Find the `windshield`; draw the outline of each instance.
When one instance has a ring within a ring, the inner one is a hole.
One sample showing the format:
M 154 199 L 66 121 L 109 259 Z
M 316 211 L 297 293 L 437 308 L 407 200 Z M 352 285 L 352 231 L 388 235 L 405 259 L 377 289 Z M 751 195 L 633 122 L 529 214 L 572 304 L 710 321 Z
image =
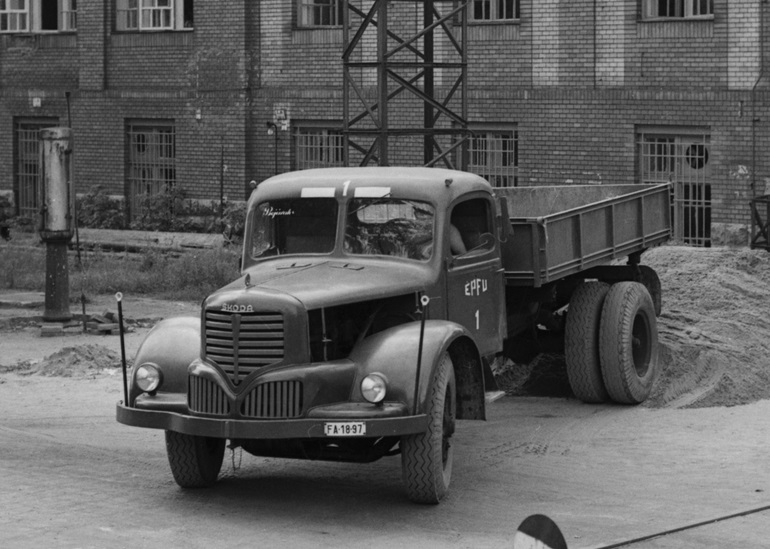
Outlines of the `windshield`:
M 344 250 L 350 254 L 395 256 L 418 260 L 427 260 L 432 256 L 433 242 L 434 208 L 428 203 L 390 198 L 354 199 L 349 202 L 346 219 Z
M 311 253 L 328 254 L 334 251 L 337 220 L 338 204 L 334 198 L 297 198 L 295 199 L 282 199 L 259 204 L 255 212 L 254 229 L 252 235 L 252 256 L 256 258 L 274 255 Z

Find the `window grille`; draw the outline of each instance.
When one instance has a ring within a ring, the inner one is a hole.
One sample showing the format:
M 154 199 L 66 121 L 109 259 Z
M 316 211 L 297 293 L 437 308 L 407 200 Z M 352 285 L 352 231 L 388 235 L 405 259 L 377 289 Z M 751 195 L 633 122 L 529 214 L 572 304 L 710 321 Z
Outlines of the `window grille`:
M 295 167 L 300 170 L 312 168 L 344 166 L 344 137 L 341 132 L 324 128 L 298 127 L 295 133 Z
M 299 0 L 298 10 L 299 20 L 299 26 L 304 27 L 335 26 L 341 26 L 343 22 L 343 11 L 344 5 L 342 0 Z
M 495 187 L 514 187 L 518 185 L 518 130 L 476 130 L 471 140 L 469 149 L 470 161 L 468 170 L 485 178 Z
M 39 213 L 40 205 L 40 133 L 42 129 L 56 125 L 56 120 L 45 122 L 18 122 L 15 126 L 15 143 L 14 174 L 16 193 L 16 201 L 19 216 L 35 219 Z
M 520 17 L 520 0 L 473 0 L 471 15 L 471 20 L 476 21 L 518 20 Z
M 172 122 L 145 123 L 141 122 L 129 123 L 127 130 L 128 156 L 128 165 L 127 169 L 129 206 L 131 218 L 135 219 L 143 213 L 143 204 L 150 197 L 166 192 L 170 192 L 176 183 L 176 169 L 175 128 Z
M 639 156 L 640 179 L 642 183 L 658 184 L 670 182 L 672 186 L 672 214 L 674 238 L 680 240 L 685 244 L 700 247 L 711 247 L 711 203 L 710 137 L 706 134 L 664 134 L 651 131 L 638 133 L 637 145 Z
M 0 32 L 27 32 L 29 29 L 29 9 L 28 0 L 0 0 Z

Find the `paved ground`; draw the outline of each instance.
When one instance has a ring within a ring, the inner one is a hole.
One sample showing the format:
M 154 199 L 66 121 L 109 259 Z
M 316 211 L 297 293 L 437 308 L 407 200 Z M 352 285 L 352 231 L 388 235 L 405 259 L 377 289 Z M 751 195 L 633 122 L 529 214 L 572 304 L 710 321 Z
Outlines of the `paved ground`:
M 238 452 L 227 457 L 222 479 L 212 490 L 183 491 L 174 484 L 166 460 L 162 433 L 118 425 L 113 412 L 122 390 L 119 371 L 109 369 L 94 375 L 67 378 L 9 373 L 0 375 L 0 547 L 63 547 L 67 548 L 260 546 L 313 547 L 509 547 L 517 525 L 531 513 L 544 513 L 559 523 L 570 548 L 596 548 L 755 509 L 765 510 L 632 545 L 645 548 L 766 548 L 770 533 L 770 400 L 744 406 L 690 410 L 586 405 L 571 399 L 506 397 L 493 405 L 487 423 L 461 422 L 457 433 L 455 471 L 448 498 L 438 506 L 414 506 L 402 496 L 399 458 L 388 458 L 369 465 L 324 463 L 256 458 Z M 118 351 L 118 336 L 74 335 L 43 339 L 34 324 L 40 307 L 0 307 L 0 318 L 11 319 L 0 331 L 0 364 L 9 364 L 13 358 L 34 359 L 48 356 L 51 350 L 75 344 L 94 344 Z M 123 310 L 129 319 L 153 319 L 181 313 L 197 314 L 197 304 L 134 300 L 127 296 Z M 129 355 L 150 327 L 140 323 L 128 339 Z M 93 313 L 111 305 L 109 296 L 93 304 Z M 7 294 L 0 294 L 0 302 L 9 302 Z

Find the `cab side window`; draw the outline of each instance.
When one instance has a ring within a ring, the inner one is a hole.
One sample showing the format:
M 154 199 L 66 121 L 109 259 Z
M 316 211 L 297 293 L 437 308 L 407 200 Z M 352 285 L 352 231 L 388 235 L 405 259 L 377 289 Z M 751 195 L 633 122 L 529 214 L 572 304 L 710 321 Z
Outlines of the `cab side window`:
M 450 218 L 450 248 L 453 255 L 461 255 L 476 250 L 490 250 L 494 245 L 494 239 L 488 237 L 484 238 L 484 235 L 491 235 L 492 231 L 490 223 L 491 218 L 489 208 L 489 202 L 482 198 L 476 198 L 457 204 L 452 211 Z

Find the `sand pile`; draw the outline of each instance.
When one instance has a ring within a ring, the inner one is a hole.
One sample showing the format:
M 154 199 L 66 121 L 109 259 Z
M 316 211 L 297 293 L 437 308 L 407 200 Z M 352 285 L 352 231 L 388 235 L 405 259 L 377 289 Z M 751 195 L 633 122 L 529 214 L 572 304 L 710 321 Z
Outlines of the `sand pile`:
M 74 347 L 65 347 L 39 361 L 22 361 L 10 367 L 4 367 L 4 371 L 12 371 L 22 375 L 36 374 L 46 376 L 71 377 L 91 377 L 100 373 L 113 373 L 122 367 L 120 355 L 106 347 L 100 345 L 86 344 Z
M 761 250 L 664 246 L 649 251 L 643 255 L 643 263 L 653 267 L 660 275 L 663 291 L 663 311 L 658 320 L 661 374 L 649 398 L 643 405 L 649 407 L 700 407 L 737 405 L 770 398 L 770 253 Z M 528 364 L 505 363 L 496 374 L 501 388 L 511 395 L 571 397 L 563 355 L 541 354 Z
M 646 405 L 653 407 L 669 406 L 682 407 L 729 406 L 770 398 L 770 254 L 762 250 L 736 249 L 705 249 L 665 246 L 648 251 L 643 257 L 644 262 L 655 268 L 661 278 L 664 294 L 663 312 L 658 320 L 661 348 L 662 373 Z

